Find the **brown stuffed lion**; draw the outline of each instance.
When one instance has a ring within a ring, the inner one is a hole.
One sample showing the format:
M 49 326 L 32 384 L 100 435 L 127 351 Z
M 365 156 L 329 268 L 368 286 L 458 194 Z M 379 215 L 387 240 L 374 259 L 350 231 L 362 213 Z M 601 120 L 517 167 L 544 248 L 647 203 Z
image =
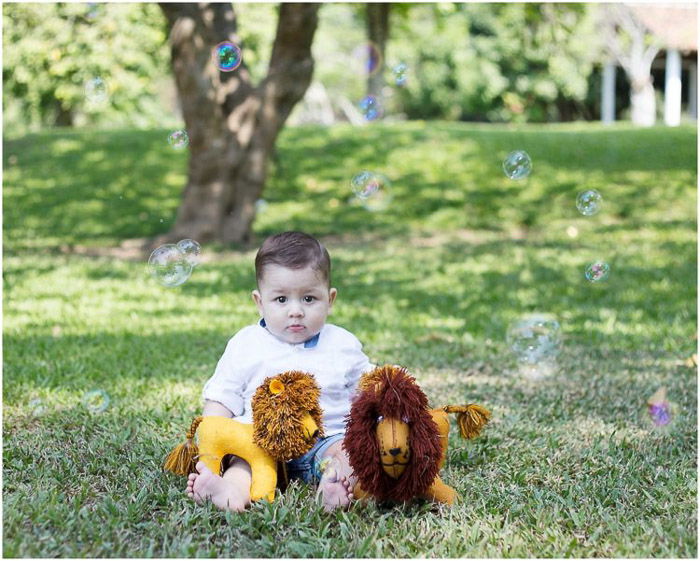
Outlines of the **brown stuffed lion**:
M 457 497 L 456 491 L 442 482 L 438 474 L 445 461 L 449 429 L 448 413 L 457 413 L 461 436 L 465 438 L 475 438 L 490 418 L 490 412 L 479 405 L 451 406 L 430 410 L 426 396 L 404 367 L 384 365 L 364 375 L 360 380 L 357 397 L 353 402 L 348 417 L 343 445 L 358 481 L 353 491 L 356 498 L 374 497 L 378 501 L 405 502 L 417 497 L 452 505 Z

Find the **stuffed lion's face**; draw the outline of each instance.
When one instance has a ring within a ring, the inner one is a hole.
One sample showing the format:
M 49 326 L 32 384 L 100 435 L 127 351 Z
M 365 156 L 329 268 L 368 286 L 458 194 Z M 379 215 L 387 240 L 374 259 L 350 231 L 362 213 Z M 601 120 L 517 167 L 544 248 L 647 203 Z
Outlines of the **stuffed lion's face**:
M 410 447 L 409 443 L 410 431 L 408 424 L 398 419 L 392 418 L 383 418 L 377 422 L 376 432 L 376 436 L 379 447 L 379 451 L 382 467 L 385 473 L 394 479 L 396 479 L 400 477 L 408 465 L 410 460 Z
M 285 461 L 302 455 L 312 447 L 317 438 L 324 435 L 321 420 L 322 412 L 319 404 L 320 390 L 313 377 L 309 374 L 297 371 L 288 371 L 273 377 L 268 377 L 258 388 L 252 399 L 253 422 L 254 428 L 253 439 L 256 444 L 267 451 L 276 460 Z
M 359 393 L 352 404 L 343 445 L 348 454 L 349 461 L 364 490 L 381 500 L 405 501 L 425 492 L 438 473 L 441 450 L 438 429 L 428 410 L 428 399 L 405 369 L 398 366 L 385 365 L 365 374 L 359 383 Z

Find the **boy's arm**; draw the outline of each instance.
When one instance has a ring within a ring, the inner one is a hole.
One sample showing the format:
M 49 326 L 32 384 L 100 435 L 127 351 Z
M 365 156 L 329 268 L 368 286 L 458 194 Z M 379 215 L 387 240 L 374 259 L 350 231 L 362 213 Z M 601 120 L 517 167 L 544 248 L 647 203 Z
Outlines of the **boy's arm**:
M 202 414 L 202 416 L 221 416 L 229 418 L 233 418 L 234 416 L 232 412 L 222 404 L 218 402 L 206 399 L 205 398 Z

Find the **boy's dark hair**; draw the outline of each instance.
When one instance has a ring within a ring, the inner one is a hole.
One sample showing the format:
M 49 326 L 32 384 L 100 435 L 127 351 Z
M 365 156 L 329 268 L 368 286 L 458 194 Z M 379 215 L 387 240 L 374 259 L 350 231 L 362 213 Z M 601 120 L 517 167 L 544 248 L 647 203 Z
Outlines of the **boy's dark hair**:
M 265 267 L 272 264 L 292 269 L 300 269 L 309 266 L 320 273 L 330 287 L 331 277 L 331 265 L 329 253 L 323 245 L 315 238 L 305 233 L 297 231 L 288 231 L 268 237 L 257 252 L 255 260 L 256 280 L 259 286 Z

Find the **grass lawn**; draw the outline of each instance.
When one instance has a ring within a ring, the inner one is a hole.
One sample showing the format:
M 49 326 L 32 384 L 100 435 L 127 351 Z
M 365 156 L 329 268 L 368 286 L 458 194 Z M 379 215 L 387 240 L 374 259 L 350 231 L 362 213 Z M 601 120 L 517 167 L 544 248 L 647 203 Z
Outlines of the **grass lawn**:
M 203 247 L 204 260 L 186 284 L 168 290 L 147 276 L 145 260 L 83 255 L 78 250 L 114 247 L 126 239 L 154 236 L 170 228 L 185 179 L 187 154 L 168 147 L 167 130 L 46 132 L 3 143 L 3 548 L 6 557 L 697 557 L 697 369 L 686 361 L 697 349 L 696 127 L 638 129 L 587 124 L 517 127 L 413 122 L 284 130 L 250 248 Z M 231 335 L 258 318 L 249 294 L 254 285 L 254 246 L 269 233 L 296 227 L 320 236 L 331 251 L 339 297 L 330 320 L 355 332 L 373 361 L 404 364 L 416 377 L 434 406 L 474 401 L 492 409 L 493 419 L 480 438 L 465 443 L 452 434 L 443 479 L 463 497 L 456 507 L 363 505 L 327 516 L 314 501 L 313 489 L 294 483 L 274 504 L 258 503 L 243 515 L 229 515 L 186 499 L 184 479 L 160 471 L 164 456 L 183 436 L 191 418 L 200 412 L 200 393 Z M 532 310 L 555 314 L 561 325 L 563 341 L 556 374 L 537 381 L 521 376 L 504 338 L 509 323 Z M 385 212 L 369 212 L 352 199 L 349 179 L 361 169 L 379 170 L 392 181 L 393 202 Z M 662 385 L 676 406 L 671 424 L 663 429 L 652 426 L 645 411 L 645 401 Z M 507 152 L 524 148 L 533 159 L 533 175 L 522 181 L 508 181 L 499 167 Z M 586 218 L 574 207 L 577 193 L 596 188 L 605 198 L 601 213 Z M 610 263 L 610 278 L 597 284 L 586 281 L 583 268 L 597 258 Z M 85 407 L 86 391 L 106 391 L 110 402 L 101 414 Z

